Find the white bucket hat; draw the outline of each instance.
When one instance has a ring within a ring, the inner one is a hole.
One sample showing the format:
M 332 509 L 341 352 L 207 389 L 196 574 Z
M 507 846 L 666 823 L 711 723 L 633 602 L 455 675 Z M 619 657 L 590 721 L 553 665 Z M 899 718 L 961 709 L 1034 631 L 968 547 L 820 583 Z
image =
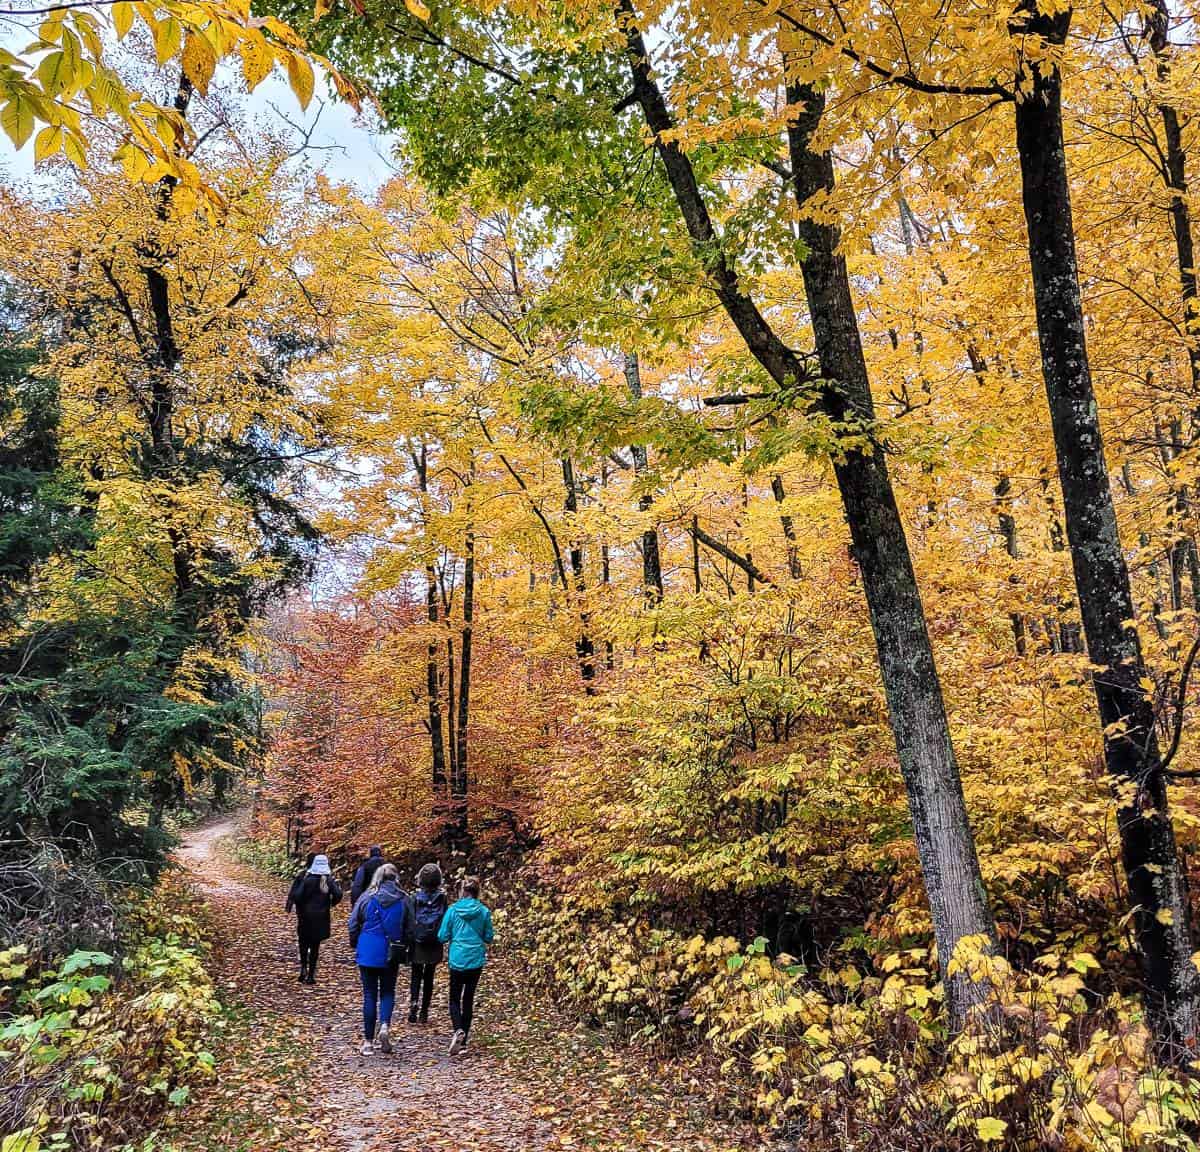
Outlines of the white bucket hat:
M 322 854 L 315 856 L 309 870 L 311 874 L 319 876 L 327 876 L 331 875 L 331 870 L 327 856 Z

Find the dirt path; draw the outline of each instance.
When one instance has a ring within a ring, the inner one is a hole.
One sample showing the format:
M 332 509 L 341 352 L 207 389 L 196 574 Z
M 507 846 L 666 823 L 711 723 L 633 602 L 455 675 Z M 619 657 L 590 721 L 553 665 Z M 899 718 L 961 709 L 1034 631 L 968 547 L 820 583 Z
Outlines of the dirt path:
M 333 936 L 322 948 L 316 987 L 297 983 L 294 925 L 282 912 L 287 885 L 230 861 L 227 849 L 239 830 L 232 818 L 190 832 L 177 856 L 204 894 L 216 932 L 216 978 L 223 1001 L 232 1005 L 225 1042 L 217 1050 L 218 1088 L 181 1116 L 180 1152 L 216 1148 L 261 1152 L 277 1147 L 294 1152 L 537 1152 L 584 1148 L 610 1152 L 635 1148 L 721 1151 L 761 1147 L 752 1133 L 715 1124 L 698 1089 L 628 1052 L 613 1051 L 593 1033 L 575 1026 L 521 986 L 519 959 L 499 949 L 483 975 L 470 1051 L 457 1059 L 447 1056 L 446 974 L 440 969 L 429 1026 L 406 1024 L 407 970 L 402 970 L 393 1025 L 394 1055 L 359 1056 L 361 992 L 344 929 L 347 900 L 336 912 Z

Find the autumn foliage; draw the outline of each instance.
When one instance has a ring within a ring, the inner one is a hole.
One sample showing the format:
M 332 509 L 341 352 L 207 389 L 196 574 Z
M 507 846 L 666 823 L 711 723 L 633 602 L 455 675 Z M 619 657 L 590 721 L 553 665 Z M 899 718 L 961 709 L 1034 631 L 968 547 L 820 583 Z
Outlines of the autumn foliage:
M 263 844 L 350 860 L 373 842 L 399 858 L 495 868 L 520 891 L 513 921 L 535 973 L 590 1021 L 723 1072 L 725 1104 L 811 1147 L 1195 1148 L 1200 990 L 1190 911 L 1200 830 L 1194 666 L 1200 652 L 1200 316 L 1196 279 L 1197 11 L 1193 3 L 788 3 L 338 4 L 280 1 L 260 20 L 238 4 L 112 5 L 113 33 L 151 69 L 172 68 L 173 101 L 147 102 L 107 73 L 110 47 L 89 11 L 61 10 L 0 71 L 0 126 L 58 168 L 63 193 L 53 205 L 10 187 L 0 198 L 0 265 L 9 287 L 0 466 L 0 776 L 29 935 L 62 907 L 43 862 L 65 843 L 79 868 L 116 848 L 153 868 L 175 808 L 246 781 Z M 283 138 L 247 142 L 217 98 L 217 60 L 237 58 L 249 91 L 280 64 L 303 105 L 314 94 L 313 60 L 293 26 L 329 57 L 334 94 L 365 92 L 400 141 L 401 167 L 370 193 L 316 175 Z

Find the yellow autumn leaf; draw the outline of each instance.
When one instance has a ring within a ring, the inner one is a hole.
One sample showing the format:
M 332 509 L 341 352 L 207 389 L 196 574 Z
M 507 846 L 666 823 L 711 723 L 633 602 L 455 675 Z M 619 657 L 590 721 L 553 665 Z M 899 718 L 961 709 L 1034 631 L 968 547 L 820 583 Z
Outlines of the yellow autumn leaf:
M 63 152 L 72 163 L 78 168 L 83 169 L 87 168 L 86 150 L 81 134 L 74 132 L 66 132 L 63 137 L 62 144 Z
M 112 5 L 111 12 L 113 26 L 119 39 L 123 39 L 132 28 L 134 17 L 134 8 L 132 3 L 127 0 L 118 0 Z
M 242 63 L 242 72 L 248 89 L 251 93 L 271 72 L 273 65 L 272 54 L 261 37 L 251 36 L 244 39 L 239 45 L 239 53 Z
M 34 153 L 36 162 L 40 162 L 57 153 L 61 150 L 63 139 L 63 130 L 61 126 L 55 125 L 49 125 L 40 130 L 35 138 Z
M 34 125 L 33 107 L 27 98 L 23 97 L 19 92 L 15 92 L 9 101 L 0 111 L 0 127 L 18 149 L 22 148 L 32 133 Z
M 161 67 L 172 59 L 179 51 L 182 37 L 182 25 L 173 17 L 167 16 L 153 24 L 153 37 L 157 61 Z
M 185 39 L 181 62 L 184 73 L 202 95 L 207 95 L 210 82 L 214 74 L 217 62 L 214 50 L 203 34 L 190 31 Z
M 978 1138 L 984 1142 L 994 1142 L 1003 1139 L 1007 1129 L 1007 1121 L 994 1117 L 983 1117 L 975 1120 L 975 1127 Z
M 418 19 L 424 22 L 429 20 L 431 14 L 430 10 L 422 0 L 405 0 L 405 6 L 410 13 Z
M 312 99 L 314 88 L 314 75 L 312 66 L 307 58 L 297 53 L 288 51 L 284 57 L 289 84 L 297 98 L 302 108 L 306 108 Z
M 72 88 L 75 82 L 75 73 L 67 54 L 61 50 L 46 54 L 38 64 L 37 73 L 38 79 L 47 94 L 52 97 L 57 97 Z

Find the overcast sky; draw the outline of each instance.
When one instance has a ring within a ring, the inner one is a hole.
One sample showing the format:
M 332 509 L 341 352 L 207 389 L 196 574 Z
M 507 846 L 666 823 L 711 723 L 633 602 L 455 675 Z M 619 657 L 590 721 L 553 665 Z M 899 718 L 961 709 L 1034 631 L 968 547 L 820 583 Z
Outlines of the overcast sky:
M 378 188 L 391 174 L 390 164 L 394 138 L 378 134 L 356 117 L 352 109 L 331 99 L 324 78 L 318 77 L 315 96 L 307 111 L 302 112 L 281 73 L 277 71 L 260 85 L 250 97 L 241 97 L 248 116 L 264 126 L 281 124 L 280 113 L 296 125 L 317 125 L 311 136 L 311 164 L 334 180 L 351 183 L 367 194 Z M 19 186 L 39 180 L 34 170 L 32 138 L 19 153 L 5 134 L 0 133 L 0 175 Z

